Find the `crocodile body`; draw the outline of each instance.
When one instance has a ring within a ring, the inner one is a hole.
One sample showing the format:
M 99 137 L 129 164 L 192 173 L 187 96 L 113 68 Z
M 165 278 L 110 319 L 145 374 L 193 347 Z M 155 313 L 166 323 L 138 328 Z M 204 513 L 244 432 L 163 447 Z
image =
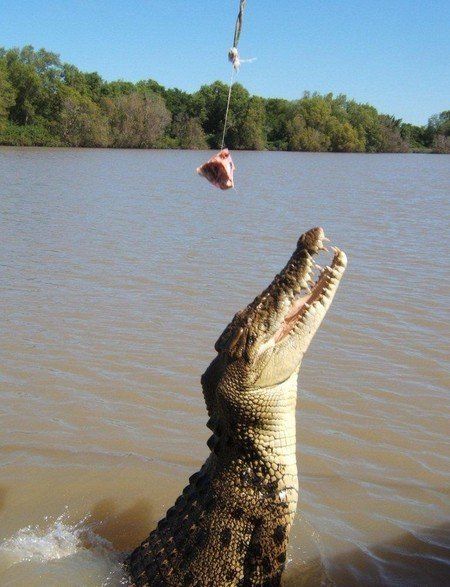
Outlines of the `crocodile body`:
M 242 587 L 275 587 L 281 585 L 290 530 L 296 509 L 298 488 L 296 458 L 295 414 L 298 375 L 302 359 L 332 300 L 346 265 L 345 254 L 336 248 L 331 266 L 322 270 L 312 288 L 308 284 L 314 273 L 314 255 L 324 248 L 324 231 L 316 227 L 300 237 L 296 250 L 286 266 L 265 291 L 235 317 L 216 343 L 217 355 L 202 377 L 202 388 L 209 416 L 208 426 L 213 433 L 208 442 L 211 454 L 199 472 L 194 474 L 180 496 L 149 536 L 125 561 L 131 585 L 141 586 Z

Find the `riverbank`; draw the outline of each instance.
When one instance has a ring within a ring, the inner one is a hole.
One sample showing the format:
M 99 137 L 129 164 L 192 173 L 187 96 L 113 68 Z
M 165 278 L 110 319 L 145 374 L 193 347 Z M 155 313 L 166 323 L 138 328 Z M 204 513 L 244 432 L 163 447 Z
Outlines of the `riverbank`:
M 229 86 L 219 80 L 204 86 L 190 94 L 177 88 L 166 88 L 154 80 L 148 79 L 134 83 L 122 80 L 106 81 L 97 72 L 82 72 L 74 65 L 62 62 L 57 54 L 28 46 L 19 49 L 0 49 L 0 144 L 14 146 L 43 146 L 184 149 L 217 149 L 221 143 Z M 374 106 L 356 101 L 342 94 L 338 95 L 306 92 L 299 99 L 265 98 L 254 95 L 237 82 L 233 87 L 226 137 L 226 145 L 232 150 L 373 153 L 429 152 L 450 153 L 450 110 L 431 116 L 427 124 L 422 126 L 412 125 L 390 115 L 378 112 Z
M 58 137 L 51 136 L 45 128 L 31 125 L 26 127 L 22 127 L 15 125 L 9 125 L 2 131 L 0 131 L 0 146 L 21 147 L 36 147 L 69 148 L 73 145 L 64 144 Z M 153 147 L 134 147 L 106 146 L 78 145 L 79 148 L 119 148 L 142 149 L 153 149 L 192 150 L 209 149 L 207 145 L 200 147 L 186 147 L 174 144 L 174 143 L 169 146 L 162 140 L 161 145 L 156 145 Z M 426 154 L 446 154 L 450 153 L 448 149 L 443 150 L 427 148 L 413 148 L 406 151 L 401 151 L 397 153 Z M 259 151 L 280 151 L 277 149 L 268 147 Z M 366 154 L 372 154 L 393 153 L 377 151 Z M 234 150 L 249 150 L 244 148 L 238 148 Z M 336 151 L 321 151 L 324 152 L 331 152 L 336 153 Z M 304 150 L 303 152 L 318 152 Z

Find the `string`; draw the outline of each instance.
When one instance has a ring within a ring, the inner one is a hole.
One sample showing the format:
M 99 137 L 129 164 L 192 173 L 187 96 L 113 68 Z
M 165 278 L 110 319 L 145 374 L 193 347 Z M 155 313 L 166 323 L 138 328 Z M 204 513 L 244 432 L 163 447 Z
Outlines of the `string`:
M 237 17 L 234 36 L 233 45 L 228 54 L 229 61 L 232 63 L 232 70 L 228 94 L 227 105 L 225 115 L 224 125 L 222 138 L 221 149 L 222 151 L 224 149 L 228 117 L 230 106 L 232 90 L 235 76 L 242 62 L 240 59 L 237 48 L 240 38 L 242 27 L 244 13 L 246 6 L 247 0 L 240 0 L 238 17 Z
M 225 115 L 224 125 L 222 138 L 221 149 L 222 151 L 223 149 L 225 144 L 225 140 L 227 127 L 228 116 L 230 107 L 231 100 L 232 88 L 234 84 L 234 80 L 236 72 L 236 69 L 232 65 L 232 70 L 228 94 L 227 105 Z

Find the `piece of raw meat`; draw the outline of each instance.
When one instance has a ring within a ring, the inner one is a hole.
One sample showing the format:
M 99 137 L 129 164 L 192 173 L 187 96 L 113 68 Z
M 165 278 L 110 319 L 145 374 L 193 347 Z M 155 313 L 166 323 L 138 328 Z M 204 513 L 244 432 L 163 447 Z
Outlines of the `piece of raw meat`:
M 223 190 L 229 189 L 234 187 L 233 172 L 234 174 L 235 167 L 228 149 L 223 149 L 216 155 L 207 162 L 197 169 L 197 173 L 205 178 L 215 186 Z

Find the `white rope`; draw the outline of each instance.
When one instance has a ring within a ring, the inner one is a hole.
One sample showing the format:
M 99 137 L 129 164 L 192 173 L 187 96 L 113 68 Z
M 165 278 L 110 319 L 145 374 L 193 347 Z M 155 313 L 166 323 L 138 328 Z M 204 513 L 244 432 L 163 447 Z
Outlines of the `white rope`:
M 223 150 L 225 143 L 225 139 L 227 127 L 228 116 L 230 107 L 232 88 L 234 84 L 234 79 L 237 71 L 233 64 L 232 69 L 231 77 L 230 81 L 228 95 L 227 104 L 225 116 L 223 133 L 221 146 L 221 150 Z
M 234 82 L 234 78 L 238 71 L 241 64 L 245 62 L 250 62 L 255 59 L 242 60 L 239 55 L 237 46 L 239 42 L 242 28 L 243 17 L 246 6 L 247 0 L 240 0 L 239 5 L 239 11 L 236 23 L 233 43 L 233 47 L 228 51 L 228 58 L 232 65 L 232 71 L 229 88 L 224 124 L 221 147 L 221 151 L 224 149 L 228 118 L 230 106 L 232 89 Z

